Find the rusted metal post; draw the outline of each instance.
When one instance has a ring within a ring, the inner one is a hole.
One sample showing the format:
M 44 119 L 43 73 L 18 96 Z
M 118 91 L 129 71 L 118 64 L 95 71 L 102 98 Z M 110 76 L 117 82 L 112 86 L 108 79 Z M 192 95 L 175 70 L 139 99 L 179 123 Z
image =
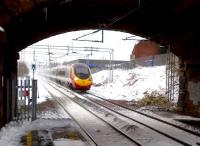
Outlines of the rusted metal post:
M 36 113 L 37 99 L 37 80 L 32 80 L 32 121 L 35 120 L 36 120 L 37 116 L 36 118 Z

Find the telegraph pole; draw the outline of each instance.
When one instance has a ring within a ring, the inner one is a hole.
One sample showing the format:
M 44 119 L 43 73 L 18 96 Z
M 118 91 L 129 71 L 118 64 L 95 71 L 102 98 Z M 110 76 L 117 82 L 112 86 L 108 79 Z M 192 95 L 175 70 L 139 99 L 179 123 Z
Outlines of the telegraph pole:
M 51 61 L 50 56 L 50 46 L 48 44 L 48 51 L 49 61 L 49 68 L 51 63 L 50 62 Z

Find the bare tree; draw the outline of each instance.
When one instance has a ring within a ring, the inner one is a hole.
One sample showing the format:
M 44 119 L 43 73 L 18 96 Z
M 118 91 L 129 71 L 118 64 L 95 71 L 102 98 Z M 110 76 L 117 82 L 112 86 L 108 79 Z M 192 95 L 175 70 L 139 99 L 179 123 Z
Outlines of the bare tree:
M 18 76 L 20 77 L 24 77 L 29 74 L 29 70 L 25 62 L 18 62 Z

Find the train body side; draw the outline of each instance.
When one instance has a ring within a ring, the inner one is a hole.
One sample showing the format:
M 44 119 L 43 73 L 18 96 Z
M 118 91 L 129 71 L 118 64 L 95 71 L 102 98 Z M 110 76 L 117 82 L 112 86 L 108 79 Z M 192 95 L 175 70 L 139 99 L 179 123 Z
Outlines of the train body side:
M 58 80 L 61 80 L 62 83 L 65 82 L 68 84 L 71 89 L 80 90 L 89 90 L 91 88 L 92 84 L 92 78 L 90 69 L 88 65 L 81 63 L 75 63 L 70 66 L 68 65 L 55 67 L 49 69 L 45 72 L 47 77 L 47 74 L 53 76 L 54 79 L 55 77 L 58 83 Z

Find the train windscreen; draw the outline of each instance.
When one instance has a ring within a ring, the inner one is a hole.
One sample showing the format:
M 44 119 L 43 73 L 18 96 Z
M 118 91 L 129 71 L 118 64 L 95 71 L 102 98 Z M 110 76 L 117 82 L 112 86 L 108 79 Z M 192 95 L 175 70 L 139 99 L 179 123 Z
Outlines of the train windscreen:
M 75 75 L 82 79 L 88 79 L 86 78 L 90 77 L 90 72 L 88 67 L 84 65 L 75 65 L 74 68 Z

